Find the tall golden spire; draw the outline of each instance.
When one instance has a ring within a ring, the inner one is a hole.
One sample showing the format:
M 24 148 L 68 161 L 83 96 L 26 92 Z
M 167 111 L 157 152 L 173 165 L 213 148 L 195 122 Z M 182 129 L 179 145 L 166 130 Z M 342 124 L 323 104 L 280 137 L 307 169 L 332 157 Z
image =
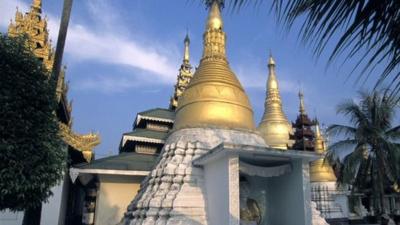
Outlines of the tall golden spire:
M 171 110 L 175 110 L 178 104 L 178 100 L 179 98 L 183 93 L 187 87 L 193 75 L 192 70 L 191 72 L 192 67 L 190 64 L 189 59 L 190 61 L 190 55 L 189 50 L 190 40 L 188 34 L 186 34 L 184 41 L 184 53 L 183 62 L 179 70 L 179 73 L 177 77 L 177 81 L 175 87 L 174 93 L 170 100 L 170 103 L 169 107 Z
M 315 127 L 315 151 L 321 153 L 325 152 L 326 150 L 326 145 L 325 140 L 322 134 L 321 135 L 320 126 L 318 120 L 316 120 Z
M 310 181 L 313 182 L 332 182 L 336 181 L 336 177 L 332 168 L 328 163 L 326 160 L 325 162 L 323 157 L 324 157 L 327 149 L 325 139 L 323 135 L 320 130 L 320 126 L 318 120 L 316 120 L 315 127 L 315 140 L 314 138 L 315 150 L 316 152 L 322 154 L 322 158 L 315 161 L 311 162 L 310 171 Z
M 265 140 L 267 145 L 274 148 L 287 149 L 288 145 L 290 144 L 289 135 L 291 131 L 291 126 L 286 117 L 282 109 L 282 103 L 279 90 L 278 81 L 277 81 L 275 68 L 276 66 L 275 61 L 271 54 L 268 61 L 269 76 L 267 83 L 267 91 L 265 103 L 265 109 L 263 117 L 257 129 L 262 135 Z
M 300 115 L 306 115 L 306 113 L 304 101 L 304 95 L 302 90 L 300 90 L 298 95 L 299 95 L 300 104 L 299 109 Z
M 189 64 L 190 58 L 190 54 L 189 49 L 190 41 L 188 33 L 187 33 L 184 40 L 184 58 L 183 60 L 184 64 Z
M 220 3 L 212 0 L 205 32 L 203 36 L 204 40 L 204 44 L 203 55 L 200 64 L 187 88 L 179 100 L 175 120 L 174 129 L 179 129 L 187 127 L 203 127 L 207 126 L 225 128 L 234 128 L 254 130 L 253 112 L 248 98 L 243 88 L 228 64 L 225 53 L 225 34 L 223 31 L 223 22 L 220 11 Z

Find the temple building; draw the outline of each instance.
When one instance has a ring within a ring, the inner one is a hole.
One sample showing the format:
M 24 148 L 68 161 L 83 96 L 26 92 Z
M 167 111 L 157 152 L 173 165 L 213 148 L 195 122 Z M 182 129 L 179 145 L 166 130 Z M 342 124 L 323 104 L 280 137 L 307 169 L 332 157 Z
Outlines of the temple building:
M 227 35 L 224 31 L 224 24 L 221 14 L 223 0 L 206 0 L 208 15 L 203 36 L 203 53 L 197 68 L 190 63 L 190 40 L 187 34 L 184 39 L 182 60 L 172 94 L 165 107 L 146 109 L 136 114 L 131 129 L 121 135 L 117 155 L 95 159 L 93 149 L 100 142 L 98 134 L 79 135 L 72 130 L 71 105 L 67 98 L 68 86 L 65 82 L 66 67 L 62 70 L 56 91 L 59 102 L 58 115 L 61 135 L 65 141 L 70 161 L 67 174 L 51 202 L 43 206 L 42 224 L 77 225 L 167 225 L 178 224 L 207 225 L 348 225 L 350 219 L 360 221 L 369 214 L 362 201 L 363 194 L 355 195 L 356 208 L 349 205 L 349 193 L 337 188 L 334 170 L 324 160 L 327 150 L 327 138 L 317 119 L 311 120 L 307 113 L 303 91 L 299 91 L 299 113 L 294 122 L 290 123 L 285 113 L 280 93 L 276 62 L 271 53 L 266 63 L 268 68 L 264 109 L 261 121 L 256 125 L 251 104 L 245 90 L 231 68 L 226 53 Z M 42 17 L 41 0 L 33 0 L 30 11 L 24 14 L 18 11 L 8 30 L 8 35 L 15 37 L 24 34 L 28 35 L 28 44 L 37 57 L 43 62 L 48 71 L 52 70 L 54 55 L 47 29 L 47 19 Z M 391 200 L 390 207 L 395 210 L 400 201 Z M 46 215 L 56 210 L 57 216 Z M 10 225 L 22 223 L 13 220 Z M 0 214 L 0 222 L 6 217 Z
M 208 1 L 209 14 L 204 35 L 203 55 L 199 65 L 186 89 L 178 99 L 174 124 L 166 139 L 161 153 L 149 175 L 143 181 L 137 194 L 128 207 L 121 224 L 127 225 L 174 224 L 194 224 L 198 225 L 215 224 L 258 224 L 309 225 L 316 218 L 323 220 L 318 213 L 312 216 L 309 176 L 302 171 L 308 171 L 310 161 L 318 159 L 318 154 L 313 152 L 299 151 L 287 149 L 289 144 L 290 125 L 282 111 L 278 88 L 274 72 L 274 63 L 270 62 L 270 73 L 273 77 L 269 79 L 270 97 L 266 104 L 275 108 L 266 110 L 264 122 L 273 122 L 275 129 L 267 130 L 267 139 L 256 130 L 253 115 L 253 111 L 248 97 L 239 81 L 229 66 L 225 52 L 226 36 L 220 11 L 222 5 L 220 1 Z M 268 138 L 274 135 L 280 137 L 279 142 Z
M 316 209 L 327 222 L 332 225 L 337 225 L 348 224 L 348 219 L 346 215 L 348 207 L 346 192 L 340 191 L 337 187 L 335 174 L 331 166 L 324 159 L 327 149 L 327 141 L 321 131 L 319 123 L 317 119 L 311 120 L 307 114 L 304 99 L 304 95 L 303 91 L 299 91 L 299 113 L 295 121 L 292 125 L 294 131 L 290 138 L 294 141 L 294 143 L 291 148 L 294 150 L 303 151 L 311 151 L 319 154 L 320 158 L 310 163 L 310 174 L 311 196 L 312 201 L 315 203 Z
M 314 120 L 315 128 L 315 134 L 313 134 L 314 142 L 314 151 L 321 154 L 321 158 L 310 163 L 310 176 L 312 200 L 316 203 L 317 208 L 324 218 L 331 224 L 348 224 L 348 215 L 346 215 L 348 210 L 347 193 L 337 187 L 335 174 L 331 166 L 324 159 L 327 149 L 326 140 L 321 132 L 318 120 Z
M 118 155 L 103 158 L 91 161 L 90 163 L 85 163 L 74 165 L 70 171 L 70 175 L 74 183 L 86 191 L 82 206 L 75 209 L 76 213 L 81 218 L 82 224 L 104 224 L 104 220 L 109 224 L 115 224 L 119 222 L 123 215 L 132 198 L 134 198 L 139 189 L 140 185 L 156 163 L 158 157 L 173 126 L 175 119 L 175 111 L 178 99 L 184 92 L 193 76 L 192 69 L 190 62 L 190 40 L 187 34 L 184 40 L 184 48 L 183 61 L 179 70 L 173 94 L 168 108 L 155 108 L 137 113 L 136 117 L 133 123 L 132 130 L 123 134 L 120 143 Z
M 72 126 L 72 103 L 67 99 L 68 89 L 68 85 L 65 81 L 66 66 L 61 71 L 55 92 L 57 93 L 58 107 L 56 113 L 59 123 L 60 135 L 65 143 L 65 149 L 68 153 L 67 164 L 68 168 L 76 164 L 86 162 L 90 162 L 94 157 L 93 149 L 100 143 L 100 138 L 98 134 L 92 133 L 81 135 L 73 131 Z M 54 62 L 54 52 L 47 27 L 47 18 L 43 18 L 42 11 L 42 0 L 33 0 L 29 12 L 23 13 L 17 9 L 14 20 L 10 22 L 7 35 L 11 37 L 26 36 L 27 44 L 37 58 L 41 61 L 48 72 L 49 80 Z M 74 206 L 74 201 L 79 192 L 70 180 L 68 174 L 64 178 L 60 185 L 51 189 L 54 194 L 50 199 L 48 203 L 43 204 L 42 209 L 42 224 L 68 224 L 70 217 L 69 212 L 73 211 Z M 0 222 L 6 220 L 9 225 L 22 223 L 23 213 L 11 213 L 5 212 L 0 214 Z
M 312 129 L 315 124 L 313 121 L 311 121 L 306 112 L 304 102 L 304 96 L 302 91 L 299 92 L 300 105 L 299 110 L 299 114 L 296 119 L 295 123 L 292 123 L 292 127 L 294 128 L 294 134 L 290 135 L 291 137 L 294 141 L 292 148 L 298 150 L 311 151 L 315 151 L 314 140 L 315 139 L 313 130 Z

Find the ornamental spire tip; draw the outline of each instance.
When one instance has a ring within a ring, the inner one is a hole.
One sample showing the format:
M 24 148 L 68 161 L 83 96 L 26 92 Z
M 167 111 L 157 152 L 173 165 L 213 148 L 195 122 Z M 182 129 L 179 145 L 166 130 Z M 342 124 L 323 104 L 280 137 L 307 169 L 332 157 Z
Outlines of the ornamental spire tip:
M 300 89 L 299 92 L 298 97 L 299 95 L 300 102 L 299 111 L 301 115 L 305 115 L 306 113 L 304 101 L 304 95 L 302 89 Z
M 218 2 L 219 1 L 213 1 L 209 11 L 209 13 L 207 25 L 207 29 L 222 29 L 223 27 L 223 21 L 221 15 L 221 8 Z

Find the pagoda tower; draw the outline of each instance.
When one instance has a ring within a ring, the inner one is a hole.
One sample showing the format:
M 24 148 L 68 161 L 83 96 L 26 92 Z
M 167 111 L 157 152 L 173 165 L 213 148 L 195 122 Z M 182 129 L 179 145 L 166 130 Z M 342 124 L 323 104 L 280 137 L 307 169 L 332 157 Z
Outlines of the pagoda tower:
M 336 181 L 336 177 L 332 168 L 329 164 L 324 158 L 326 154 L 327 148 L 326 140 L 321 131 L 319 123 L 317 119 L 315 119 L 315 133 L 314 144 L 315 152 L 320 154 L 321 158 L 310 163 L 310 173 L 311 191 L 311 195 L 312 201 L 316 203 L 316 208 L 327 221 L 334 224 L 346 221 L 345 215 L 343 211 L 343 207 L 346 208 L 348 207 L 342 205 L 347 200 L 347 196 L 342 192 L 337 189 Z M 342 201 L 338 201 L 336 200 L 342 197 Z
M 183 94 L 179 98 L 174 126 L 172 131 L 166 141 L 158 161 L 156 165 L 142 184 L 140 190 L 130 205 L 121 224 L 132 225 L 179 224 L 207 225 L 210 220 L 207 215 L 206 186 L 205 171 L 201 168 L 193 165 L 193 161 L 209 152 L 222 142 L 228 142 L 234 144 L 243 144 L 255 146 L 265 146 L 264 140 L 256 134 L 253 118 L 253 112 L 248 98 L 242 86 L 230 68 L 225 53 L 225 46 L 226 36 L 223 30 L 223 23 L 220 11 L 223 3 L 215 1 L 208 1 L 209 14 L 205 32 L 203 36 L 204 42 L 203 54 L 200 64 L 193 77 Z M 240 182 L 237 176 L 235 181 Z
M 192 69 L 192 67 L 190 63 L 190 51 L 189 53 L 190 40 L 188 34 L 186 34 L 186 36 L 184 40 L 184 51 L 183 62 L 181 65 L 177 79 L 173 96 L 171 97 L 170 102 L 169 109 L 174 110 L 177 108 L 178 104 L 178 99 L 183 93 L 184 92 L 193 76 Z
M 10 37 L 27 36 L 27 44 L 37 58 L 41 61 L 48 72 L 48 76 L 50 77 L 54 61 L 54 50 L 52 47 L 47 26 L 47 18 L 42 16 L 42 0 L 33 0 L 29 11 L 24 14 L 17 9 L 14 21 L 11 21 L 8 28 L 8 36 Z M 59 105 L 57 112 L 56 111 L 59 122 L 60 134 L 63 139 L 72 149 L 77 150 L 83 159 L 88 162 L 92 160 L 94 156 L 93 151 L 94 147 L 100 143 L 100 138 L 98 134 L 92 133 L 83 135 L 75 133 L 72 129 L 72 120 L 71 116 L 72 108 L 72 104 L 67 99 L 68 86 L 65 82 L 65 75 L 66 67 L 64 66 L 60 73 L 59 79 L 57 83 L 56 94 Z
M 261 121 L 257 129 L 265 140 L 267 145 L 273 148 L 286 149 L 290 146 L 291 142 L 289 138 L 292 129 L 290 124 L 282 108 L 282 102 L 279 89 L 278 81 L 276 75 L 276 66 L 274 58 L 270 55 L 268 63 L 269 74 L 267 82 L 267 90 L 265 104 L 265 110 Z
M 291 135 L 291 139 L 293 139 L 295 143 L 293 144 L 292 149 L 299 150 L 310 151 L 314 151 L 315 147 L 314 146 L 314 138 L 315 140 L 314 133 L 312 129 L 312 128 L 315 124 L 310 120 L 306 112 L 305 108 L 304 99 L 304 95 L 302 91 L 300 91 L 299 94 L 300 105 L 299 108 L 299 114 L 296 119 L 295 123 L 292 123 L 292 127 L 294 128 L 294 133 L 295 134 Z
M 33 0 L 30 10 L 24 14 L 17 9 L 15 16 L 15 21 L 10 23 L 8 30 L 8 35 L 11 37 L 15 37 L 19 36 L 23 34 L 27 35 L 28 39 L 28 44 L 35 56 L 37 56 L 43 63 L 48 71 L 51 71 L 53 65 L 54 57 L 54 52 L 51 46 L 51 42 L 49 39 L 49 34 L 47 28 L 47 18 L 43 19 L 41 14 L 42 14 L 42 0 Z

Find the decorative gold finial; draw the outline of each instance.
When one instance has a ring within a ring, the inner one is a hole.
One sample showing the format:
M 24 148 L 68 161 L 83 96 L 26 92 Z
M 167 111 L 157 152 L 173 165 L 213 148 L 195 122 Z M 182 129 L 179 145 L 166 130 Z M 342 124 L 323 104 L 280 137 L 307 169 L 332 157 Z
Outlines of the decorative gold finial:
M 223 29 L 223 23 L 220 11 L 220 6 L 218 2 L 216 1 L 214 1 L 211 6 L 211 8 L 210 10 L 206 29 Z
M 187 33 L 184 40 L 184 60 L 183 58 L 184 63 L 189 63 L 190 57 L 189 49 L 190 41 L 188 33 Z
M 174 127 L 174 129 L 179 129 L 187 127 L 202 127 L 237 128 L 241 129 L 254 130 L 253 112 L 248 98 L 242 86 L 230 68 L 227 61 L 225 51 L 225 41 L 226 37 L 223 31 L 223 22 L 220 11 L 222 0 L 209 0 L 209 12 L 206 30 L 203 36 L 203 55 L 198 68 L 184 93 L 179 99 Z
M 14 22 L 9 25 L 8 30 L 8 36 L 15 37 L 23 35 L 27 35 L 28 39 L 27 43 L 32 50 L 35 56 L 42 60 L 47 70 L 51 71 L 53 63 L 53 59 L 52 57 L 53 51 L 49 41 L 49 33 L 47 29 L 47 24 L 42 18 L 41 14 L 42 0 L 33 0 L 31 6 L 31 11 L 24 13 L 18 11 L 18 6 L 15 16 Z
M 220 7 L 218 1 L 214 1 L 211 6 L 209 12 L 207 25 L 206 30 L 204 34 L 204 43 L 202 61 L 211 59 L 215 59 L 217 58 L 226 61 L 225 46 L 225 34 L 223 31 L 223 23 L 220 11 Z
M 267 91 L 265 103 L 265 109 L 263 117 L 257 129 L 262 135 L 266 142 L 270 147 L 282 149 L 286 149 L 291 142 L 288 138 L 292 128 L 285 115 L 282 108 L 282 104 L 279 89 L 275 68 L 276 66 L 275 61 L 271 55 L 269 56 L 268 64 L 269 74 L 267 84 Z
M 300 102 L 299 109 L 300 115 L 306 115 L 306 113 L 304 101 L 304 95 L 302 90 L 300 90 L 298 95 L 299 97 Z
M 42 0 L 33 0 L 32 7 L 36 9 L 41 9 L 42 5 Z
M 174 93 L 170 100 L 170 102 L 169 109 L 174 110 L 175 110 L 178 105 L 178 100 L 179 98 L 183 93 L 187 87 L 193 75 L 192 70 L 191 72 L 192 67 L 189 62 L 190 58 L 189 49 L 190 44 L 190 40 L 188 34 L 189 33 L 187 33 L 184 40 L 184 53 L 183 62 L 179 70 L 179 73 L 177 79 L 177 84 L 176 82 Z
M 268 65 L 270 68 L 275 66 L 275 61 L 273 57 L 271 51 L 270 54 L 268 62 Z
M 326 151 L 326 145 L 325 140 L 320 130 L 319 120 L 315 119 L 315 151 L 321 153 Z

